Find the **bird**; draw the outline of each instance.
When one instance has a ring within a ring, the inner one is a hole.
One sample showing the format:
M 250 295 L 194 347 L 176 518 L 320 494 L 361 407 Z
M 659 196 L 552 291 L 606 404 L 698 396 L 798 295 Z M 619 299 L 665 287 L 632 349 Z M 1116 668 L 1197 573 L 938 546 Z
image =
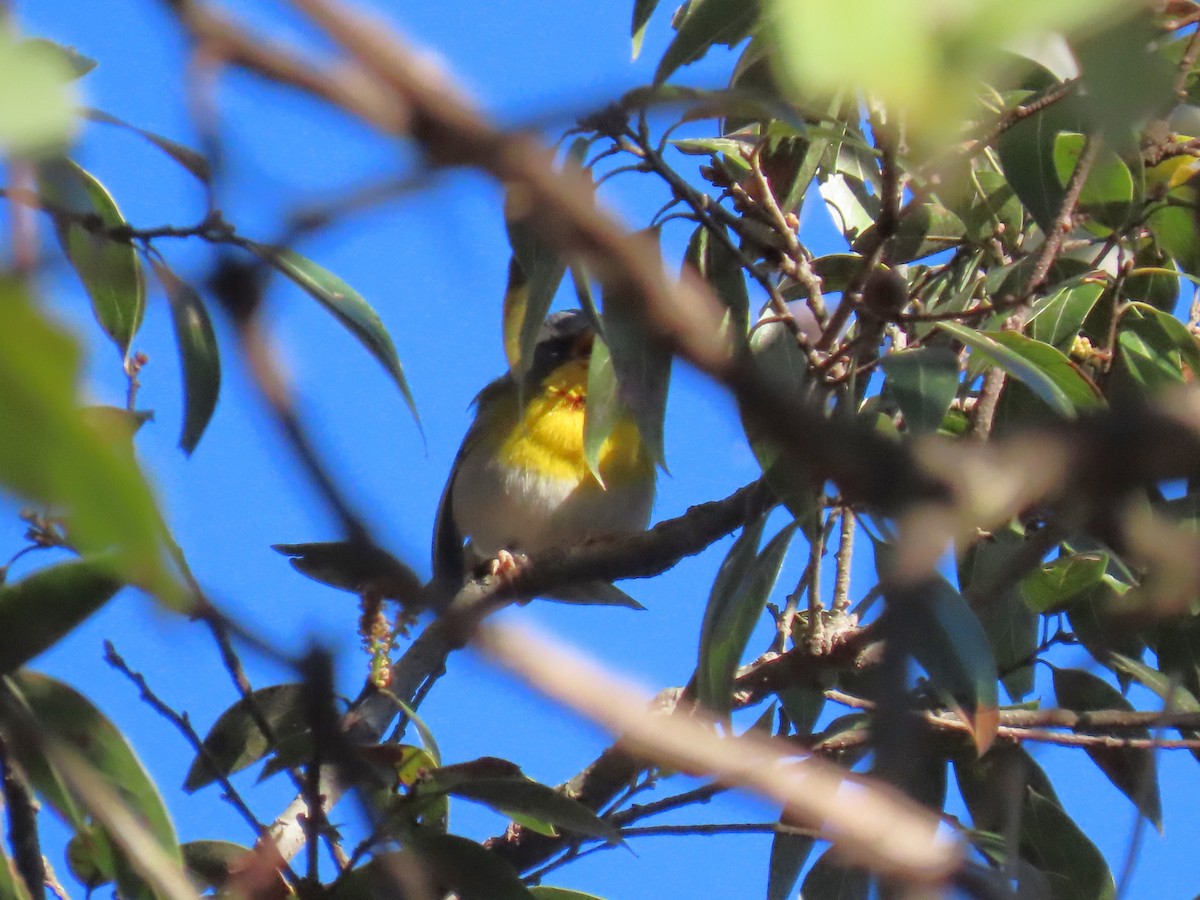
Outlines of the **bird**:
M 513 565 L 513 554 L 532 555 L 551 548 L 565 548 L 601 535 L 642 531 L 647 527 L 655 495 L 656 463 L 628 410 L 623 412 L 599 453 L 597 478 L 585 460 L 583 437 L 589 362 L 597 334 L 587 316 L 578 309 L 550 314 L 541 328 L 529 370 L 519 384 L 511 372 L 491 382 L 474 398 L 475 415 L 457 454 L 439 504 L 433 543 L 434 579 L 462 582 L 489 567 L 492 572 Z M 557 598 L 581 602 L 576 590 Z

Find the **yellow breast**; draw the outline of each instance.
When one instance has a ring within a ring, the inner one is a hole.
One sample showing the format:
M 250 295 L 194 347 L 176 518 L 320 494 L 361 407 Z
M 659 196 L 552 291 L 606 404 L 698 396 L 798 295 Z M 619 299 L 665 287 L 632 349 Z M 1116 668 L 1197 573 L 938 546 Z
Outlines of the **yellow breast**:
M 515 423 L 502 442 L 497 456 L 505 466 L 533 471 L 544 477 L 580 483 L 595 480 L 585 462 L 583 436 L 586 396 L 587 362 L 579 360 L 560 367 L 543 382 L 540 390 L 528 400 L 518 420 L 514 403 L 510 414 Z M 605 487 L 653 477 L 653 463 L 645 449 L 635 423 L 627 416 L 623 416 L 601 448 L 598 468 Z

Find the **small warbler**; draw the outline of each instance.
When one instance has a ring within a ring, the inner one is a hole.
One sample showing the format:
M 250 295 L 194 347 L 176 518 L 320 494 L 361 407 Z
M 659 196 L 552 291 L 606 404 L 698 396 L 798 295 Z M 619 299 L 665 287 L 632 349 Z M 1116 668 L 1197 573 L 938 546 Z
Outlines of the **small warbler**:
M 645 530 L 655 492 L 655 465 L 631 416 L 623 415 L 600 450 L 597 481 L 585 462 L 583 436 L 589 362 L 595 334 L 584 313 L 576 310 L 552 314 L 542 327 L 522 391 L 510 373 L 488 384 L 475 399 L 476 414 L 455 460 L 439 508 L 433 546 L 434 578 L 459 580 L 488 561 L 511 562 L 511 553 L 535 554 L 549 547 L 561 548 L 604 534 Z

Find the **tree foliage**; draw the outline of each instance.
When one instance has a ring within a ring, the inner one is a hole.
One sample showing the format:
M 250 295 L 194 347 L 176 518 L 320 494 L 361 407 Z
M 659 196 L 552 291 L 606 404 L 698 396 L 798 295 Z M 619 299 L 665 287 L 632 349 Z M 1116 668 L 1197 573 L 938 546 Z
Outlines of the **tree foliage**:
M 625 404 L 660 461 L 671 361 L 690 363 L 734 397 L 763 479 L 640 534 L 549 551 L 512 575 L 481 577 L 447 598 L 423 586 L 412 561 L 380 545 L 318 456 L 266 336 L 261 304 L 266 279 L 280 275 L 331 315 L 380 364 L 416 414 L 397 348 L 373 305 L 338 276 L 292 249 L 298 237 L 344 215 L 335 207 L 268 240 L 248 236 L 220 211 L 214 133 L 204 152 L 77 104 L 76 85 L 98 62 L 7 25 L 0 34 L 0 145 L 7 157 L 11 265 L 0 281 L 0 487 L 29 506 L 27 540 L 0 574 L 35 549 L 59 554 L 0 585 L 0 743 L 9 839 L 0 873 L 2 896 L 46 896 L 33 797 L 68 825 L 70 874 L 88 889 L 111 884 L 122 898 L 240 895 L 586 897 L 539 883 L 584 852 L 671 827 L 637 823 L 734 788 L 760 792 L 782 809 L 762 861 L 770 897 L 869 897 L 873 884 L 954 886 L 968 896 L 1115 897 L 1115 874 L 1028 749 L 1049 742 L 1097 767 L 1148 824 L 1163 826 L 1158 752 L 1200 752 L 1200 421 L 1197 417 L 1200 139 L 1200 4 L 1051 1 L 977 4 L 691 0 L 678 10 L 652 82 L 580 117 L 558 155 L 530 135 L 495 128 L 406 44 L 335 0 L 297 2 L 346 57 L 341 69 L 264 41 L 205 2 L 170 3 L 180 29 L 205 55 L 307 93 L 420 151 L 428 168 L 475 168 L 505 186 L 512 259 L 499 321 L 511 369 L 528 368 L 539 326 L 556 300 L 584 307 L 603 336 L 591 360 L 585 441 L 590 466 Z M 258 636 L 240 634 L 196 580 L 132 450 L 141 424 L 137 338 L 147 303 L 168 304 L 183 376 L 181 452 L 193 453 L 222 404 L 222 361 L 237 353 L 344 535 L 339 542 L 278 545 L 301 574 L 363 598 L 362 633 L 374 656 L 360 697 L 343 711 L 322 652 L 297 660 L 291 683 L 251 687 L 202 735 L 109 647 L 108 659 L 193 746 L 185 791 L 223 789 L 259 840 L 178 843 L 163 796 L 123 735 L 82 692 L 25 666 L 128 585 L 207 625 L 230 668 Z M 657 575 L 737 530 L 698 616 L 695 674 L 655 715 L 605 672 L 490 620 L 500 608 L 575 585 Z M 468 641 L 539 689 L 610 728 L 618 742 L 559 789 L 535 782 L 504 758 L 445 762 L 418 705 Z M 74 152 L 84 120 L 137 133 L 194 177 L 209 206 L 198 224 L 140 228 Z M 87 294 L 98 328 L 85 345 L 55 323 L 55 298 L 39 292 L 35 217 L 42 213 Z M 595 205 L 609 178 L 638 179 L 667 198 L 659 213 L 630 233 Z M 125 409 L 88 407 L 81 360 L 111 344 L 129 384 Z M 515 825 L 483 844 L 451 832 L 447 812 L 465 799 L 502 811 Z M 286 811 L 250 809 L 236 773 L 260 764 L 262 777 L 293 780 L 298 800 Z M 201 285 L 175 273 L 168 238 L 210 247 L 212 271 Z M 361 842 L 344 847 L 326 812 L 352 792 L 369 823 Z M 801 221 L 828 211 L 843 240 L 838 252 L 814 255 Z M 726 87 L 690 87 L 690 64 L 727 52 Z M 669 11 L 640 0 L 632 8 L 633 51 Z M 1051 667 L 1055 707 L 1031 700 L 1038 663 Z M 809 560 L 798 585 L 778 581 L 788 552 Z M 709 779 L 699 789 L 671 792 L 677 771 Z M 1064 646 L 1086 651 L 1090 668 L 1064 666 Z M 334 846 L 338 869 L 317 865 L 318 843 Z M 666 272 L 660 246 L 684 256 L 682 272 Z M 220 344 L 213 318 L 231 322 L 231 343 Z

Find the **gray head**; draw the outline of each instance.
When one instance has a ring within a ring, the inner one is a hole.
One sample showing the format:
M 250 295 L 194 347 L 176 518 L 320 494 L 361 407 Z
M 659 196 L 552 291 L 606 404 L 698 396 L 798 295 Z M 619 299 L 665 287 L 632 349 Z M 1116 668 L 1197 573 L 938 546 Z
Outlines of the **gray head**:
M 572 359 L 585 359 L 590 356 L 595 334 L 594 330 L 587 316 L 583 311 L 576 309 L 553 313 L 546 319 L 540 330 L 529 375 L 531 382 L 535 384 L 539 382 L 560 365 Z

